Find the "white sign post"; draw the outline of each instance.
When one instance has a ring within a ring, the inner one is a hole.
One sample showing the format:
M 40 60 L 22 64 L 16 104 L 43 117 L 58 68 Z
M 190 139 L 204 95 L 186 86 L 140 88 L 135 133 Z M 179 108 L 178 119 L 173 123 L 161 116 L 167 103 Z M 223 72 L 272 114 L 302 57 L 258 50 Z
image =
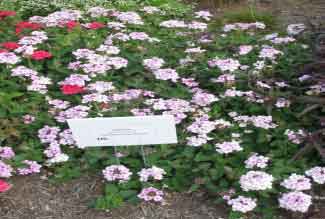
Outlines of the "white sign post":
M 171 115 L 162 115 L 160 116 L 145 116 L 123 117 L 97 118 L 75 119 L 69 119 L 68 122 L 69 126 L 72 131 L 72 134 L 79 148 L 99 146 L 117 146 L 140 145 L 140 146 L 158 144 L 172 144 L 177 143 L 177 138 L 174 117 Z

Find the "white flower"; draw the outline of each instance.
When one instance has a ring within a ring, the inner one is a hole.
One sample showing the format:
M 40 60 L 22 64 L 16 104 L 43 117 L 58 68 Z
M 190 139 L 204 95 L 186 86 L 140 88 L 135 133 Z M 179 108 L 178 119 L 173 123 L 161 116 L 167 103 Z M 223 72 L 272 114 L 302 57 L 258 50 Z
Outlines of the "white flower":
M 316 183 L 321 184 L 325 184 L 325 167 L 321 167 L 317 166 L 315 167 L 314 167 L 310 169 L 305 172 L 307 176 L 313 177 L 312 178 Z
M 302 175 L 298 175 L 294 173 L 295 174 L 290 175 L 290 177 L 284 180 L 280 185 L 288 189 L 297 191 L 310 190 L 311 188 L 311 186 L 310 179 Z
M 257 205 L 256 203 L 256 199 L 249 198 L 249 197 L 240 196 L 234 199 L 229 200 L 227 203 L 232 206 L 232 210 L 234 211 L 243 212 L 241 213 L 246 213 L 253 210 Z
M 272 183 L 274 180 L 273 176 L 264 172 L 260 171 L 249 171 L 244 175 L 240 177 L 240 184 L 241 188 L 245 191 L 256 191 L 261 190 L 272 189 Z
M 279 203 L 280 207 L 295 212 L 300 212 L 304 213 L 308 211 L 309 207 L 312 203 L 312 197 L 302 192 L 298 192 L 294 191 L 296 192 L 291 192 L 283 194 L 279 199 Z

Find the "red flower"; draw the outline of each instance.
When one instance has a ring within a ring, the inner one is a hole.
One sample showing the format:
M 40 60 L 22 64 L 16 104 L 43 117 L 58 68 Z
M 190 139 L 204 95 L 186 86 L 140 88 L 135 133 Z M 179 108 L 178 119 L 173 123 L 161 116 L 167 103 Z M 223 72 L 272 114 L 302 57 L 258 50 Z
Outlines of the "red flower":
M 86 90 L 83 89 L 85 88 L 77 85 L 62 85 L 61 88 L 62 93 L 66 95 L 70 95 L 82 93 Z
M 19 34 L 25 29 L 37 30 L 42 28 L 42 26 L 40 24 L 34 23 L 23 21 L 16 24 L 16 34 Z
M 10 50 L 14 50 L 20 47 L 20 45 L 18 43 L 14 42 L 4 42 L 6 43 L 2 43 L 2 47 L 4 47 L 6 49 Z
M 9 16 L 15 16 L 16 14 L 16 12 L 14 11 L 0 11 L 0 20 L 1 20 Z
M 87 28 L 92 29 L 99 29 L 104 27 L 106 26 L 102 23 L 98 22 L 91 22 L 93 23 L 89 23 L 87 26 Z
M 75 27 L 79 25 L 79 23 L 75 21 L 70 21 L 65 24 L 65 25 L 68 29 L 70 31 L 75 28 Z
M 0 180 L 0 192 L 4 192 L 9 190 L 11 187 L 11 185 L 6 182 L 2 180 Z
M 34 52 L 31 56 L 32 59 L 37 60 L 41 60 L 49 58 L 53 57 L 52 56 L 52 54 L 46 51 L 42 50 L 37 50 L 39 51 L 34 51 Z
M 8 52 L 8 51 L 4 49 L 0 49 L 0 53 L 4 53 Z

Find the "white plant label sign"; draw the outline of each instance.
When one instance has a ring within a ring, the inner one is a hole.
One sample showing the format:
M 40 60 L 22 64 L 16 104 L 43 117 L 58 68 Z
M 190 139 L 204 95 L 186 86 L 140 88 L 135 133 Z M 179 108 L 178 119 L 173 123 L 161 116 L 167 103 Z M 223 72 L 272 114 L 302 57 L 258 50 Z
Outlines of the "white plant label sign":
M 145 116 L 123 117 L 97 118 L 75 119 L 69 119 L 68 124 L 72 132 L 74 138 L 79 148 L 98 146 L 117 146 L 140 145 L 167 144 L 172 144 L 177 143 L 177 137 L 174 117 L 171 115 L 162 115 L 160 116 Z

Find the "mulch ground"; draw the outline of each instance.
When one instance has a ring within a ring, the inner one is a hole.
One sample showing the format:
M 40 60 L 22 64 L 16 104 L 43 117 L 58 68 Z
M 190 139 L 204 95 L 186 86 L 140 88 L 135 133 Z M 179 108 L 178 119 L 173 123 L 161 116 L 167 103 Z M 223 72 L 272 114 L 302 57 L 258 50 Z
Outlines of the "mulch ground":
M 90 203 L 98 196 L 102 194 L 103 184 L 104 182 L 100 176 L 93 176 L 85 177 L 65 183 L 57 185 L 50 184 L 47 180 L 42 180 L 39 175 L 28 177 L 14 177 L 11 181 L 13 188 L 6 193 L 0 195 L 0 218 L 3 219 L 212 219 L 225 218 L 226 212 L 222 206 L 217 207 L 198 194 L 185 194 L 175 193 L 167 195 L 167 201 L 166 205 L 160 206 L 161 205 L 143 203 L 138 205 L 129 205 L 110 211 L 106 211 L 96 210 L 89 207 Z
M 101 176 L 86 176 L 61 184 L 50 184 L 47 180 L 41 179 L 40 175 L 26 177 L 13 177 L 10 182 L 14 185 L 12 189 L 5 193 L 0 194 L 0 219 L 227 219 L 227 207 L 222 205 L 214 205 L 204 194 L 200 192 L 192 194 L 186 193 L 173 193 L 167 194 L 165 205 L 160 205 L 144 203 L 136 205 L 126 205 L 120 208 L 107 211 L 92 209 L 90 205 L 92 201 L 103 193 L 103 188 L 104 182 Z M 309 214 L 303 215 L 288 215 L 284 213 L 283 216 L 275 219 L 325 219 L 325 192 L 317 194 L 321 200 L 316 202 Z M 262 219 L 262 216 L 257 216 L 253 219 Z M 254 218 L 244 218 L 248 219 Z

